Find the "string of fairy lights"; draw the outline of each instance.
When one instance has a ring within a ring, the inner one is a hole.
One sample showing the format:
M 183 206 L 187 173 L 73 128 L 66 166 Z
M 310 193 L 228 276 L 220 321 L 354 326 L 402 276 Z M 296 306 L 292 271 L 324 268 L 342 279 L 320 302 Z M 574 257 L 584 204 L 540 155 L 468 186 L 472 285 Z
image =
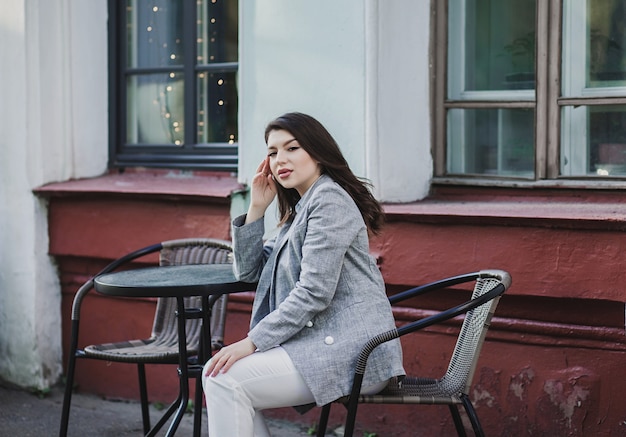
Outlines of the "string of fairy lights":
M 144 58 L 150 58 L 150 65 L 180 65 L 189 60 L 183 59 L 182 20 L 175 20 L 175 11 L 169 4 L 176 3 L 165 0 L 146 2 L 147 10 L 139 10 L 141 3 L 134 0 L 129 2 L 128 13 L 145 14 L 145 25 L 137 29 L 135 37 L 136 50 L 145 50 Z M 199 143 L 214 142 L 226 142 L 233 145 L 236 140 L 236 132 L 221 134 L 222 138 L 216 140 L 212 131 L 221 120 L 215 120 L 228 116 L 226 96 L 228 94 L 225 88 L 232 85 L 228 73 L 206 72 L 198 72 L 197 77 L 197 134 Z M 152 117 L 152 125 L 148 129 L 156 129 L 155 122 L 160 125 L 159 133 L 164 137 L 163 142 L 180 146 L 184 145 L 184 88 L 185 80 L 195 80 L 191 78 L 185 78 L 183 73 L 170 72 L 165 81 L 160 81 L 151 88 L 153 93 L 151 104 L 154 109 L 153 113 L 158 115 L 158 122 Z M 217 62 L 215 54 L 220 44 L 225 44 L 224 35 L 220 34 L 218 27 L 220 20 L 225 19 L 213 5 L 225 0 L 196 0 L 197 14 L 196 64 L 203 64 Z M 132 34 L 133 23 L 138 21 L 130 20 L 129 25 Z M 153 130 L 150 133 L 153 140 L 158 133 Z M 230 123 L 224 123 L 230 128 Z

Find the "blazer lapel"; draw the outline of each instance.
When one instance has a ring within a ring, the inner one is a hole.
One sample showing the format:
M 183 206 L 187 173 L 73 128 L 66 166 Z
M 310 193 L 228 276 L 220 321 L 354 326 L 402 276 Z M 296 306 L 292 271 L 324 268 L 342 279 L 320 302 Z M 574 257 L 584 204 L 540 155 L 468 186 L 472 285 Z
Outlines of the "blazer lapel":
M 272 296 L 272 289 L 276 287 L 274 279 L 276 274 L 277 262 L 278 256 L 287 242 L 292 231 L 292 224 L 285 224 L 280 230 L 276 238 L 276 242 L 261 274 L 257 287 L 252 312 L 254 317 L 251 321 L 251 329 L 266 315 L 275 309 L 273 301 L 270 297 Z

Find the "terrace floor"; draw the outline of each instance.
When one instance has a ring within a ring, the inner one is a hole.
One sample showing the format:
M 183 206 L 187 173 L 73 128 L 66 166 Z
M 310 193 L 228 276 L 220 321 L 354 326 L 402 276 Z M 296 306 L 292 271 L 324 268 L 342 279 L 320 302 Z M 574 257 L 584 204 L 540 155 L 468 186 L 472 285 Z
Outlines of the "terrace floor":
M 0 436 L 40 437 L 58 435 L 63 399 L 63 386 L 54 386 L 50 392 L 42 396 L 12 387 L 0 380 Z M 68 435 L 70 437 L 109 437 L 142 436 L 142 428 L 140 406 L 138 402 L 109 400 L 89 394 L 74 393 L 72 403 Z M 273 419 L 267 421 L 272 437 L 288 437 L 307 436 L 308 429 L 298 424 Z M 176 436 L 193 436 L 193 416 L 186 413 L 176 433 Z M 151 405 L 151 421 L 155 423 L 163 412 Z M 203 416 L 202 437 L 208 436 L 206 416 Z M 164 429 L 158 436 L 165 436 Z M 336 435 L 328 433 L 328 437 L 336 437 Z

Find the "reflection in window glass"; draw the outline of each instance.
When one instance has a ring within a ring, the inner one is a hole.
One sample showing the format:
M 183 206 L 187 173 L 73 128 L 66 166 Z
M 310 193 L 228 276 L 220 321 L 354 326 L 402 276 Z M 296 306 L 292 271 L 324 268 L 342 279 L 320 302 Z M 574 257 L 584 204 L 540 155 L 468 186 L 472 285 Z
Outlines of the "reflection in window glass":
M 589 173 L 594 173 L 600 176 L 606 176 L 617 175 L 622 176 L 626 175 L 626 106 L 600 106 L 600 107 L 589 107 L 589 164 Z
M 603 87 L 626 86 L 626 2 L 622 0 L 587 0 L 587 20 L 586 33 L 587 55 L 587 76 L 586 87 Z
M 235 0 L 205 1 L 197 1 L 198 15 L 198 38 L 197 63 L 202 64 L 226 62 L 237 62 L 238 58 L 238 2 Z
M 238 2 L 234 0 L 196 0 L 194 5 L 197 16 L 195 22 L 195 40 L 188 38 L 194 34 L 185 23 L 184 2 L 169 0 L 157 0 L 149 2 L 127 0 L 126 6 L 127 46 L 128 59 L 126 101 L 126 144 L 137 146 L 169 146 L 204 145 L 208 143 L 236 144 L 238 99 L 236 78 L 238 55 Z M 195 56 L 188 61 L 194 63 L 193 68 L 186 68 L 184 49 L 194 50 Z M 185 97 L 191 97 L 195 100 L 196 108 L 188 106 L 185 112 Z M 194 88 L 187 90 L 190 95 L 184 96 L 185 83 Z M 191 138 L 185 138 L 185 120 L 190 127 L 187 134 Z
M 454 33 L 465 31 L 465 36 L 452 37 L 456 41 L 464 41 L 465 79 L 465 91 L 479 91 L 517 89 L 535 89 L 535 26 L 536 0 L 466 0 L 465 5 L 465 26 L 451 26 L 450 31 Z M 451 0 L 453 6 L 460 0 Z
M 198 25 L 197 29 L 198 35 L 197 60 L 200 72 L 197 76 L 197 140 L 199 144 L 212 143 L 224 143 L 233 144 L 237 142 L 237 121 L 238 99 L 236 77 L 236 72 L 227 67 L 221 68 L 216 64 L 223 63 L 236 62 L 238 58 L 238 2 L 233 0 L 197 1 Z
M 626 177 L 626 105 L 603 105 L 601 106 L 566 106 L 562 107 L 563 119 L 567 121 L 562 123 L 561 162 L 561 175 L 578 177 L 585 176 L 596 176 L 600 177 L 613 176 Z
M 171 74 L 157 74 L 129 76 L 127 83 L 127 142 L 131 144 L 146 145 L 172 145 L 181 146 L 184 142 L 184 83 L 181 75 Z
M 167 0 L 155 0 L 148 2 L 136 0 L 127 0 L 126 14 L 127 18 L 127 64 L 129 68 L 150 68 L 174 65 L 180 65 L 184 64 L 183 37 L 183 2 Z
M 237 141 L 237 102 L 236 73 L 212 73 L 206 72 L 200 74 L 198 78 L 198 143 L 227 143 L 232 144 Z
M 453 109 L 448 112 L 448 129 L 447 174 L 464 174 L 506 176 L 529 178 L 534 176 L 534 110 L 528 109 Z

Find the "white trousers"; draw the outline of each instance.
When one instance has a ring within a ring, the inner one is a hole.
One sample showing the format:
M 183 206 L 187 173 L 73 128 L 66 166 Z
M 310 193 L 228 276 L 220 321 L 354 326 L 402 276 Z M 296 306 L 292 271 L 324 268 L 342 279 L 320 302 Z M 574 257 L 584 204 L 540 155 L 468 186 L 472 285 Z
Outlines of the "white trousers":
M 260 410 L 271 408 L 279 408 L 314 403 L 314 397 L 288 355 L 281 346 L 264 352 L 256 352 L 238 361 L 225 373 L 221 373 L 214 377 L 203 376 L 203 385 L 207 408 L 209 437 L 269 437 L 270 435 Z M 386 386 L 386 381 L 362 390 L 363 393 L 376 393 Z M 203 375 L 207 372 L 204 368 Z

